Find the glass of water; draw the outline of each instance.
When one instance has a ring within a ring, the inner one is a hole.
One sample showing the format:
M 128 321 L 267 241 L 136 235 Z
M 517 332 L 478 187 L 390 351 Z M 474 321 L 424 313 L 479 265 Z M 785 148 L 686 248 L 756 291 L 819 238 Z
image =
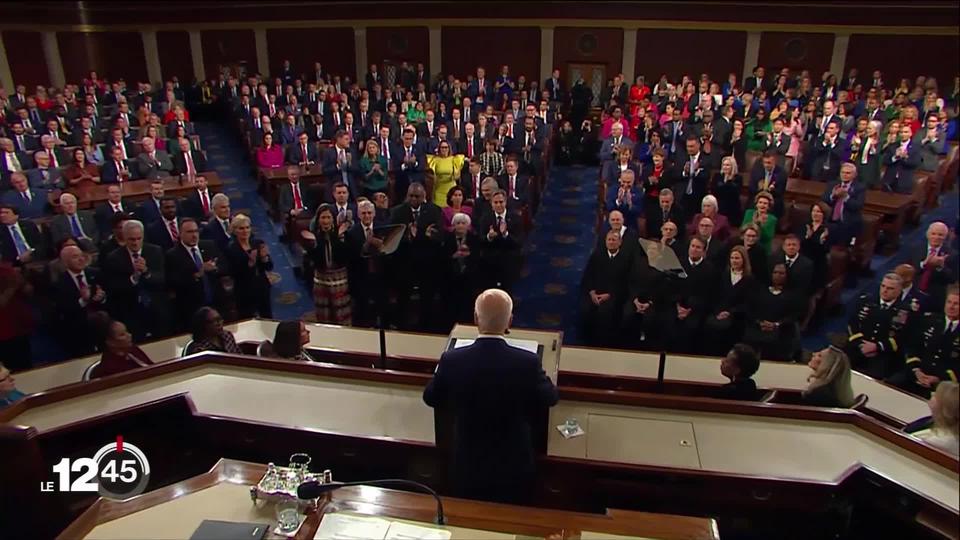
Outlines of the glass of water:
M 569 418 L 565 420 L 564 429 L 564 434 L 569 437 L 577 433 L 579 426 L 578 421 L 574 418 Z
M 299 504 L 295 501 L 286 501 L 281 501 L 276 504 L 276 512 L 278 525 L 278 529 L 283 533 L 291 533 L 297 530 L 300 524 Z

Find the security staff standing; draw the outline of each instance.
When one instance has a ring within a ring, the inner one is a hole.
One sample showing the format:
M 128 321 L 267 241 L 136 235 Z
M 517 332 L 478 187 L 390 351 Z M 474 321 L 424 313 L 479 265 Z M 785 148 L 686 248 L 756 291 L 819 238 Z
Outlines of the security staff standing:
M 863 294 L 858 300 L 853 314 L 848 323 L 848 340 L 846 351 L 855 369 L 873 377 L 882 378 L 900 369 L 902 365 L 902 358 L 899 341 L 908 321 L 909 313 L 897 303 L 902 287 L 902 279 L 895 273 L 886 274 L 881 282 L 879 298 L 873 295 Z
M 891 376 L 886 382 L 927 399 L 941 381 L 950 381 L 957 382 L 960 375 L 960 291 L 954 286 L 948 290 L 943 315 L 936 313 L 928 314 L 919 327 L 920 331 L 919 339 L 915 346 L 907 346 L 906 368 Z
M 474 316 L 480 334 L 473 344 L 443 353 L 433 378 L 424 391 L 423 398 L 426 404 L 451 416 L 453 420 L 453 437 L 451 467 L 453 489 L 457 496 L 516 504 L 529 501 L 533 491 L 535 472 L 532 419 L 559 400 L 557 389 L 544 372 L 538 355 L 510 346 L 503 338 L 512 321 L 512 300 L 508 294 L 498 289 L 487 289 L 476 298 Z

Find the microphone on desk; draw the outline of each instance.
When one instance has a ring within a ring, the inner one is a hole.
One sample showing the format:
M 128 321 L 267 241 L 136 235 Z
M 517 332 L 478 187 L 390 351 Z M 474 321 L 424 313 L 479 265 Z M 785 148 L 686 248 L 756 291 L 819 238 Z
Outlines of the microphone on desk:
M 437 504 L 437 509 L 435 523 L 439 525 L 445 525 L 444 513 L 441 499 L 435 490 L 424 484 L 417 482 L 404 479 L 381 479 L 379 480 L 374 480 L 351 482 L 337 482 L 321 483 L 317 481 L 311 481 L 300 484 L 297 489 L 297 496 L 301 499 L 315 499 L 326 493 L 334 491 L 343 487 L 358 486 L 375 486 L 402 485 L 414 487 L 433 496 Z

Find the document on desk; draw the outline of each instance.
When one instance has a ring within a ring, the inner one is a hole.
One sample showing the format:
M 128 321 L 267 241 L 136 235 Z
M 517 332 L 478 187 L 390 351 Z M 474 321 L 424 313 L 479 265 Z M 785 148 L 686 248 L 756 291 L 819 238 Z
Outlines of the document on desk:
M 391 521 L 378 518 L 365 517 L 346 514 L 333 513 L 324 515 L 314 536 L 314 540 L 351 540 L 384 539 L 390 527 Z
M 385 519 L 335 513 L 336 514 L 325 514 L 314 537 L 315 540 L 436 540 L 449 540 L 451 536 L 451 531 L 400 522 L 390 521 Z
M 534 354 L 538 354 L 539 343 L 536 341 L 505 338 L 505 341 L 511 346 L 530 352 Z M 454 342 L 454 348 L 456 349 L 469 346 L 474 343 L 475 339 L 461 338 L 456 338 Z

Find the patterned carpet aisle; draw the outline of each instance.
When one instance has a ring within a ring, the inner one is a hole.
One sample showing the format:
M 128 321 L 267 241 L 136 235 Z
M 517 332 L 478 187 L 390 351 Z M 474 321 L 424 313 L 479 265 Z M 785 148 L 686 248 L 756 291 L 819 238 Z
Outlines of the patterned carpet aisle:
M 257 180 L 252 175 L 249 161 L 242 147 L 235 142 L 235 137 L 225 129 L 213 123 L 196 123 L 196 128 L 207 152 L 209 165 L 215 169 L 224 183 L 224 193 L 230 197 L 232 214 L 243 213 L 251 217 L 254 234 L 267 243 L 274 261 L 274 270 L 271 276 L 274 319 L 312 318 L 314 314 L 311 294 L 301 282 L 294 277 L 292 257 L 289 250 L 279 241 L 280 227 L 270 219 L 266 202 L 257 194 Z
M 598 190 L 598 167 L 552 167 L 538 214 L 526 243 L 526 263 L 521 279 L 514 288 L 516 305 L 514 326 L 563 330 L 565 344 L 580 344 L 577 327 L 578 295 L 580 279 L 596 240 L 595 227 Z

